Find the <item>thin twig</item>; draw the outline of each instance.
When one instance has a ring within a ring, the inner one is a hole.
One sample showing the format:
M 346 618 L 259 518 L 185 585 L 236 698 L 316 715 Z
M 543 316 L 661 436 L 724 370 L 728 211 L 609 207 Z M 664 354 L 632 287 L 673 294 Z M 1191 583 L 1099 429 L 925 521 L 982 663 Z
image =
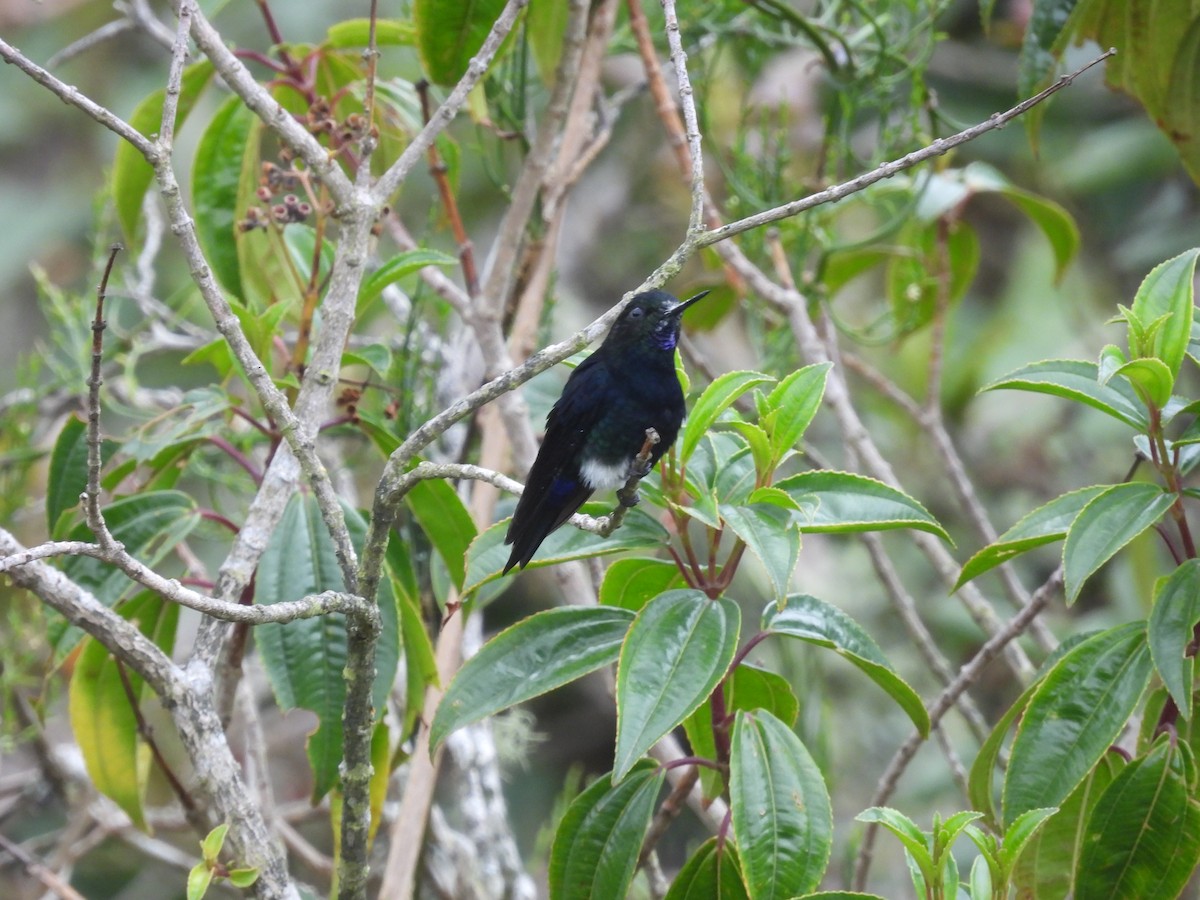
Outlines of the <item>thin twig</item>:
M 447 167 L 441 158 L 436 142 L 431 142 L 427 151 L 429 170 L 434 180 L 458 248 L 458 253 L 464 281 L 469 298 L 477 296 L 480 289 L 478 273 L 475 262 L 473 244 L 468 236 L 460 214 L 458 203 L 450 184 Z M 422 78 L 416 85 L 424 120 L 428 124 L 432 115 L 429 93 L 429 83 Z
M 0 848 L 8 853 L 21 864 L 25 871 L 61 900 L 86 900 L 86 898 L 55 873 L 36 859 L 23 848 L 0 833 Z
M 96 103 L 73 86 L 67 85 L 45 69 L 32 62 L 17 49 L 0 38 L 0 59 L 15 66 L 64 102 L 79 109 L 103 126 L 131 144 L 149 160 L 157 157 L 158 152 L 156 145 L 139 131 L 106 108 Z
M 688 225 L 688 234 L 696 234 L 704 228 L 704 182 L 702 144 L 694 98 L 694 93 L 686 66 L 687 56 L 682 47 L 679 27 L 674 0 L 662 0 L 665 22 L 665 28 L 675 72 L 686 131 L 686 139 L 689 155 L 691 182 L 691 207 Z
M 98 28 L 53 54 L 46 62 L 46 69 L 51 70 L 56 69 L 64 63 L 136 27 L 135 23 L 127 18 L 120 18 L 106 23 Z
M 100 422 L 100 388 L 103 383 L 101 372 L 103 352 L 103 333 L 106 327 L 104 308 L 108 282 L 118 253 L 122 248 L 120 244 L 113 244 L 97 291 L 96 309 L 92 327 L 92 349 L 91 372 L 87 382 L 89 390 L 87 401 L 87 485 L 83 498 L 86 522 L 103 550 L 117 553 L 121 548 L 106 526 L 100 504 L 100 473 L 102 465 Z
M 193 0 L 178 0 L 178 22 L 164 97 L 158 142 L 162 152 L 169 156 L 172 151 L 179 101 L 181 95 L 183 70 L 187 59 L 188 37 L 192 10 L 194 6 Z
M 698 247 L 707 247 L 737 235 L 798 214 L 821 205 L 835 202 L 930 159 L 940 156 L 993 130 L 1001 128 L 1073 82 L 1077 77 L 1116 53 L 1116 49 L 1110 49 L 1073 72 L 1062 76 L 1049 87 L 1006 111 L 993 114 L 989 119 L 949 137 L 937 139 L 927 146 L 878 167 L 851 180 L 791 202 L 738 220 L 703 234 L 697 241 Z

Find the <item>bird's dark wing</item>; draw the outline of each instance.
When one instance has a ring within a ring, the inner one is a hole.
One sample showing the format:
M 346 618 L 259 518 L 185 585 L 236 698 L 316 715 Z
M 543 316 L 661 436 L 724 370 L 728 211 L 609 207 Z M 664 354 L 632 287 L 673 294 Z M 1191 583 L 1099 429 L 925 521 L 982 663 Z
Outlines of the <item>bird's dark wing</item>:
M 562 394 L 547 418 L 546 434 L 507 532 L 505 542 L 514 546 L 504 570 L 526 565 L 546 537 L 568 519 L 593 493 L 580 476 L 579 466 L 584 440 L 605 411 L 604 394 L 610 378 L 606 367 L 592 355 L 573 371 Z

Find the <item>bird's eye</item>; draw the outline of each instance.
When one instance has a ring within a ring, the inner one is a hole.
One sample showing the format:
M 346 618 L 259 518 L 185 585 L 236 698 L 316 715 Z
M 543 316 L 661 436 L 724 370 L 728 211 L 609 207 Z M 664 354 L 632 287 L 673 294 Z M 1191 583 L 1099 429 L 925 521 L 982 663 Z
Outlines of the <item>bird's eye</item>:
M 628 318 L 633 319 L 638 319 L 642 318 L 644 314 L 644 310 L 640 307 L 635 307 L 630 310 Z

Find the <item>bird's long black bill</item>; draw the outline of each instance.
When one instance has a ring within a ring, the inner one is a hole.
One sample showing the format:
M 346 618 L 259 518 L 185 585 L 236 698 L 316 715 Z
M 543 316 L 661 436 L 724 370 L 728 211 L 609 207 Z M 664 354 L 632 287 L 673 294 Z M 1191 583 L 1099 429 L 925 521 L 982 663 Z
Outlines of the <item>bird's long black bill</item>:
M 665 315 L 675 317 L 681 316 L 686 309 L 709 294 L 711 290 L 705 290 L 688 299 L 677 304 L 670 309 Z

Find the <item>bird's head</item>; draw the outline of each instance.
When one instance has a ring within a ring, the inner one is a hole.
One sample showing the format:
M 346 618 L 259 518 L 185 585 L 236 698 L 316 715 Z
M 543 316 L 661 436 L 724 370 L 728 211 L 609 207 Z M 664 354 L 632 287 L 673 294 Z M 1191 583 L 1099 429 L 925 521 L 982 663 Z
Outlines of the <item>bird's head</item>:
M 605 342 L 626 345 L 647 344 L 652 347 L 666 351 L 673 350 L 677 343 L 680 331 L 682 314 L 690 306 L 708 294 L 707 290 L 681 302 L 667 292 L 660 290 L 652 290 L 635 295 L 616 320 Z

